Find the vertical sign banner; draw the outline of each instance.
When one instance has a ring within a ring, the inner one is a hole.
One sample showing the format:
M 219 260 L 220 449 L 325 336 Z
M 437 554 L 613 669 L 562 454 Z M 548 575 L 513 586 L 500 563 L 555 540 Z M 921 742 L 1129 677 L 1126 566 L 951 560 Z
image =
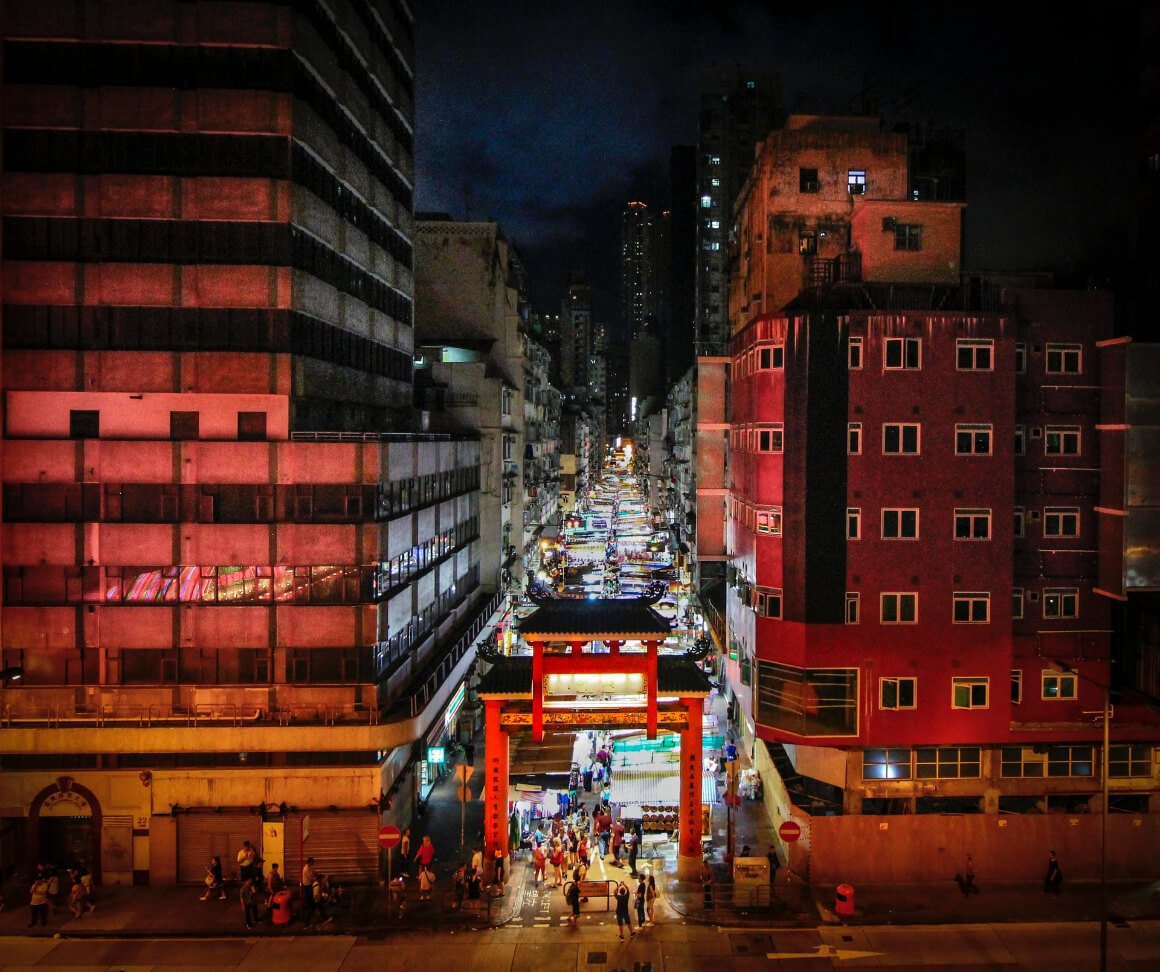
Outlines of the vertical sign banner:
M 284 822 L 270 822 L 263 823 L 263 832 L 261 850 L 263 861 L 263 874 L 268 874 L 272 864 L 277 864 L 280 871 L 285 874 Z

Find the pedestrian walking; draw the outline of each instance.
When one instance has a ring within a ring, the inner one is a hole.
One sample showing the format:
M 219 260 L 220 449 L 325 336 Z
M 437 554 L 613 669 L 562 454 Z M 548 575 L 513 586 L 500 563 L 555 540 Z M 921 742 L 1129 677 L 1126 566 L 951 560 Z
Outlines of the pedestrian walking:
M 454 874 L 453 880 L 454 896 L 454 910 L 460 910 L 467 888 L 467 865 L 465 861 L 459 865 Z
M 771 843 L 768 848 L 766 857 L 769 863 L 769 880 L 771 887 L 775 885 L 777 872 L 780 865 L 775 845 Z
M 1044 881 L 1044 893 L 1050 893 L 1058 895 L 1060 891 L 1063 879 L 1062 871 L 1057 858 L 1056 851 L 1050 851 L 1048 863 Z
M 43 873 L 37 875 L 30 886 L 30 915 L 28 927 L 32 928 L 38 923 L 44 928 L 47 923 L 49 877 Z
M 611 847 L 613 862 L 619 864 L 619 854 L 624 839 L 625 831 L 624 826 L 618 822 L 612 825 L 611 830 Z
M 495 873 L 494 882 L 502 891 L 505 881 L 505 866 L 506 860 L 502 846 L 497 844 L 493 853 L 493 862 Z
M 50 866 L 47 871 L 48 881 L 48 900 L 51 912 L 55 914 L 62 910 L 63 904 L 61 894 L 62 893 L 60 872 L 58 868 Z
M 239 893 L 240 901 L 242 905 L 245 925 L 246 929 L 252 929 L 258 921 L 257 904 L 257 890 L 254 885 L 254 878 L 248 875 L 243 881 Z
M 646 901 L 646 910 L 648 923 L 652 925 L 655 921 L 655 907 L 658 894 L 654 875 L 650 873 L 647 878 Z
M 563 871 L 564 863 L 564 855 L 562 847 L 558 838 L 554 838 L 551 847 L 551 852 L 549 860 L 553 868 L 554 882 L 554 887 L 561 887 L 564 881 L 564 875 Z
M 469 873 L 482 873 L 483 867 L 483 849 L 476 845 L 473 849 L 470 865 Z
M 420 900 L 425 901 L 430 900 L 431 894 L 435 879 L 433 871 L 425 864 L 421 864 L 418 876 L 420 894 L 419 896 Z
M 700 878 L 703 886 L 703 903 L 706 910 L 713 910 L 713 875 L 707 859 L 702 862 Z
M 625 882 L 620 881 L 615 892 L 616 908 L 616 916 L 619 938 L 624 941 L 624 929 L 627 924 L 631 936 L 635 936 L 635 931 L 632 926 L 630 911 L 630 892 Z
M 214 855 L 211 859 L 205 878 L 206 891 L 200 900 L 209 900 L 216 892 L 220 900 L 226 899 L 221 861 L 220 856 Z
M 265 883 L 266 897 L 265 906 L 267 910 L 272 909 L 275 895 L 282 891 L 286 885 L 277 862 L 273 862 L 270 866 L 270 870 L 266 878 Z
M 547 864 L 547 857 L 543 845 L 537 845 L 533 851 L 534 883 L 537 887 L 541 881 L 545 879 L 545 875 Z
M 414 857 L 414 863 L 419 866 L 423 866 L 430 867 L 433 863 L 436 854 L 436 850 L 429 835 L 424 835 L 420 845 L 416 851 Z
M 968 896 L 973 893 L 978 893 L 978 889 L 975 885 L 975 870 L 972 855 L 968 854 L 966 856 L 961 885 L 961 891 L 964 896 Z
M 303 928 L 311 927 L 314 923 L 313 918 L 317 915 L 321 919 L 317 924 L 322 925 L 327 924 L 334 919 L 326 911 L 327 897 L 324 886 L 325 875 L 318 871 L 310 888 L 310 893 L 304 896 L 312 903 L 309 917 L 304 918 Z
M 569 881 L 564 886 L 564 894 L 566 902 L 571 906 L 572 913 L 569 920 L 573 924 L 577 923 L 580 912 L 580 902 L 581 898 L 579 884 L 575 881 Z
M 625 841 L 628 848 L 628 861 L 630 873 L 633 877 L 637 877 L 636 863 L 639 850 L 639 838 L 637 834 L 633 833 L 626 836 Z
M 314 887 L 317 881 L 313 857 L 308 857 L 302 869 L 300 895 L 301 915 L 304 928 L 308 928 L 312 924 L 315 907 Z
M 641 874 L 634 895 L 634 903 L 636 910 L 638 927 L 643 928 L 647 919 L 646 916 L 647 882 L 645 876 Z

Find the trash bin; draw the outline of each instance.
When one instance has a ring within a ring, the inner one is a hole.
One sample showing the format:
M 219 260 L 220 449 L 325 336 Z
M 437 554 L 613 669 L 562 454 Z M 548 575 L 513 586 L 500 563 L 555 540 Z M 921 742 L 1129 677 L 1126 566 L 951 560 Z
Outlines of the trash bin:
M 291 920 L 291 891 L 283 890 L 276 893 L 272 899 L 270 909 L 272 924 L 277 925 L 288 924 Z
M 850 916 L 854 915 L 854 898 L 855 890 L 853 886 L 848 884 L 839 884 L 836 890 L 835 912 L 839 915 Z

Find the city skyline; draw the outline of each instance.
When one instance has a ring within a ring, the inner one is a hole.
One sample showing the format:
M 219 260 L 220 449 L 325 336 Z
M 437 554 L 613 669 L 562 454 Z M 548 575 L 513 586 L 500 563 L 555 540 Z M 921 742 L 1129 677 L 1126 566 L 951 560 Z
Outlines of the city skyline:
M 609 307 L 616 310 L 618 214 L 630 198 L 666 207 L 668 153 L 674 145 L 696 143 L 698 73 L 707 69 L 769 70 L 780 74 L 785 112 L 880 113 L 888 124 L 905 121 L 963 130 L 967 152 L 966 266 L 972 269 L 1070 269 L 1086 262 L 1100 269 L 1122 260 L 1134 237 L 1138 11 L 1120 4 L 1080 32 L 1048 15 L 1044 4 L 1001 9 L 992 4 L 962 12 L 894 3 L 876 20 L 854 5 L 838 4 L 813 12 L 776 10 L 770 3 L 742 3 L 728 13 L 706 12 L 691 4 L 602 6 L 578 16 L 517 1 L 478 8 L 453 0 L 438 0 L 419 11 L 417 28 L 416 209 L 448 211 L 458 218 L 498 219 L 529 265 L 532 302 L 539 307 L 558 300 L 571 268 L 585 269 Z

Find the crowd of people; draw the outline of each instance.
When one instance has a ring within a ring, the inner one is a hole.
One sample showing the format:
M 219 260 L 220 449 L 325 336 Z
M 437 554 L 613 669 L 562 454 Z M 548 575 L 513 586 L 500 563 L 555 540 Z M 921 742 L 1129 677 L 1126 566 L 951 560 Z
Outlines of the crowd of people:
M 67 910 L 71 917 L 79 919 L 95 910 L 92 877 L 82 864 L 67 868 L 57 867 L 46 862 L 39 862 L 29 889 L 30 907 L 28 927 L 46 927 L 50 913 L 57 916 Z

